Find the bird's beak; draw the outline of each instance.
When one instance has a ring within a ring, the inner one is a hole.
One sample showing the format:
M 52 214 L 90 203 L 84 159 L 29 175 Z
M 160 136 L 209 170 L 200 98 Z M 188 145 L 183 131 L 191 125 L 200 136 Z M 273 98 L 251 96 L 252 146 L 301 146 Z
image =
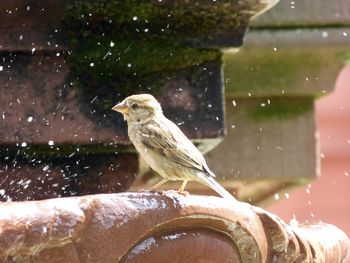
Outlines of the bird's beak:
M 112 110 L 119 112 L 123 114 L 127 114 L 129 111 L 129 109 L 125 102 L 120 102 L 122 103 L 119 103 L 112 108 Z

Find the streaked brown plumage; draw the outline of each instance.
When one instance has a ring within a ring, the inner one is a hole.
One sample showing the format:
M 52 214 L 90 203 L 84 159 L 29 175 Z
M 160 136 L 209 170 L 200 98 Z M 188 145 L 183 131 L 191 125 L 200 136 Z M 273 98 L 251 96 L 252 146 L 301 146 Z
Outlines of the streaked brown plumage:
M 215 175 L 208 167 L 204 158 L 200 152 L 175 124 L 164 116 L 160 104 L 152 95 L 146 94 L 128 96 L 123 101 L 112 108 L 114 110 L 122 113 L 128 124 L 128 134 L 130 139 L 133 143 L 137 150 L 152 169 L 159 173 L 164 178 L 151 189 L 155 189 L 168 180 L 180 180 L 184 183 L 180 186 L 179 192 L 183 192 L 188 181 L 196 181 L 207 185 L 214 190 L 224 198 L 234 199 L 233 196 L 214 180 Z

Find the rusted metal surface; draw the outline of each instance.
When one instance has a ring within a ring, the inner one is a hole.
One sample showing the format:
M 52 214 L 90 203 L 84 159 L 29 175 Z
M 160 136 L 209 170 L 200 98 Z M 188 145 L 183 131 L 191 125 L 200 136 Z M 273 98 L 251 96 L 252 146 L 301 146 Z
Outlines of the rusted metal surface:
M 65 260 L 73 263 L 84 262 L 191 262 L 301 262 L 344 263 L 350 260 L 350 243 L 348 237 L 336 227 L 322 223 L 314 225 L 288 225 L 274 215 L 263 210 L 240 202 L 234 202 L 215 197 L 185 196 L 173 192 L 149 193 L 143 192 L 63 198 L 40 201 L 0 204 L 2 214 L 0 220 L 0 259 L 10 261 L 61 262 Z

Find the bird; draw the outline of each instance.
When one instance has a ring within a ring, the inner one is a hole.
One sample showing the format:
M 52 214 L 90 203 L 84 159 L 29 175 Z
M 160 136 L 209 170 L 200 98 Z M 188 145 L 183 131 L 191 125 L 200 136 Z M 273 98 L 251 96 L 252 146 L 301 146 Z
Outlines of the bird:
M 128 136 L 138 152 L 150 167 L 159 174 L 163 178 L 149 190 L 155 190 L 168 181 L 183 181 L 178 191 L 179 193 L 188 194 L 185 190 L 188 181 L 196 181 L 208 186 L 214 190 L 222 197 L 226 199 L 237 200 L 215 180 L 215 175 L 209 168 L 203 156 L 193 143 L 189 140 L 176 124 L 164 116 L 160 103 L 151 94 L 139 94 L 126 97 L 123 101 L 115 105 L 112 110 L 121 113 L 128 126 Z

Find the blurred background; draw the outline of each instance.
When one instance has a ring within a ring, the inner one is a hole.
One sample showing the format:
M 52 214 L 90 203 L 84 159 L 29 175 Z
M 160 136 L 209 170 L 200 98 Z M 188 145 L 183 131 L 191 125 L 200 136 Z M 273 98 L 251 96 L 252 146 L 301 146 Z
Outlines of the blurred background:
M 286 221 L 294 219 L 300 222 L 314 222 L 321 221 L 330 223 L 336 225 L 350 235 L 350 161 L 350 66 L 346 66 L 339 74 L 335 86 L 335 90 L 330 94 L 317 100 L 316 105 L 316 117 L 319 136 L 319 140 L 321 157 L 321 169 L 320 178 L 309 184 L 296 190 L 291 192 L 288 199 L 282 196 L 282 200 L 277 201 L 268 207 L 271 212 L 275 213 Z

